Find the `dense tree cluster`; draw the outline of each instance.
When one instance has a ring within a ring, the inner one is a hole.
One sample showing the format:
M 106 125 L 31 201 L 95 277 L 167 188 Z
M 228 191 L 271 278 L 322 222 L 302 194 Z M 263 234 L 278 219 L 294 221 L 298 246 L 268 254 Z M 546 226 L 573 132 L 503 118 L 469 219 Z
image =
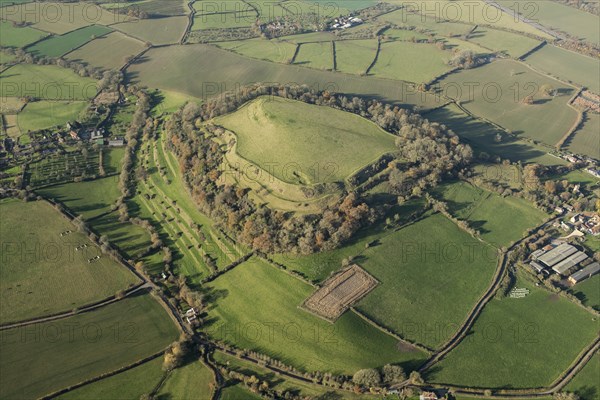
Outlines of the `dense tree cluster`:
M 354 189 L 348 187 L 336 204 L 325 207 L 320 214 L 295 215 L 255 204 L 244 189 L 222 182 L 222 163 L 225 150 L 212 138 L 220 134 L 219 128 L 203 123 L 207 120 L 234 110 L 242 104 L 259 96 L 268 95 L 285 97 L 319 105 L 328 106 L 358 114 L 371 120 L 384 129 L 398 136 L 397 143 L 400 160 L 391 160 L 389 177 L 393 193 L 405 198 L 420 196 L 423 189 L 434 186 L 445 176 L 453 175 L 470 161 L 471 151 L 469 147 L 459 143 L 458 137 L 436 123 L 430 123 L 418 114 L 396 106 L 388 105 L 372 100 L 368 101 L 358 98 L 351 99 L 326 92 L 314 92 L 303 86 L 269 86 L 258 84 L 200 105 L 189 103 L 173 115 L 165 125 L 169 147 L 178 157 L 179 165 L 193 198 L 202 211 L 211 216 L 220 226 L 234 234 L 240 241 L 261 252 L 292 252 L 305 254 L 336 248 L 346 241 L 361 227 L 376 220 L 379 214 L 375 209 L 370 208 Z

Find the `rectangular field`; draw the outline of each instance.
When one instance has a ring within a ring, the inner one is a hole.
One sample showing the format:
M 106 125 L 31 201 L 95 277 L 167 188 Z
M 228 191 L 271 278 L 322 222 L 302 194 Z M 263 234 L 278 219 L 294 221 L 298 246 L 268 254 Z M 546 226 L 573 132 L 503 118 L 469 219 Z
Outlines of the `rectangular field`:
M 451 74 L 442 80 L 437 89 L 447 96 L 462 101 L 465 108 L 474 114 L 492 121 L 517 134 L 541 141 L 551 146 L 555 145 L 568 131 L 577 119 L 577 112 L 567 104 L 575 92 L 575 88 L 551 78 L 537 73 L 525 65 L 512 60 L 498 60 L 484 66 Z M 545 92 L 545 85 L 557 94 L 551 95 Z M 529 104 L 527 98 L 532 99 Z
M 122 31 L 132 36 L 145 42 L 149 42 L 155 45 L 171 44 L 179 42 L 183 35 L 187 26 L 188 18 L 183 16 L 157 19 L 145 19 L 113 25 L 112 28 Z
M 49 32 L 61 35 L 74 30 L 95 24 L 100 25 L 107 25 L 124 21 L 128 17 L 124 15 L 113 13 L 94 4 L 80 2 L 80 3 L 50 2 L 31 2 L 31 4 L 21 4 L 0 9 L 0 18 L 12 21 L 21 22 L 25 22 L 42 31 Z
M 421 361 L 426 355 L 414 348 L 400 347 L 394 338 L 383 333 L 353 313 L 347 313 L 332 324 L 298 307 L 313 291 L 312 287 L 259 259 L 253 258 L 211 282 L 209 295 L 214 307 L 209 315 L 214 322 L 206 328 L 211 336 L 234 344 L 242 348 L 253 349 L 281 359 L 286 363 L 305 371 L 318 370 L 353 374 L 357 369 L 379 366 L 389 363 L 400 363 L 408 370 Z
M 468 144 L 477 152 L 483 152 L 513 161 L 534 162 L 546 165 L 565 165 L 566 163 L 561 159 L 548 154 L 549 149 L 543 147 L 532 143 L 523 139 L 516 139 L 508 135 L 502 130 L 489 123 L 479 119 L 476 119 L 462 111 L 458 106 L 453 104 L 437 109 L 424 115 L 428 120 L 444 124 L 460 136 L 461 140 Z M 495 140 L 499 134 L 501 139 L 500 141 Z
M 120 194 L 118 186 L 118 177 L 114 176 L 105 178 L 75 183 L 71 183 L 53 186 L 41 189 L 37 192 L 45 197 L 62 203 L 76 214 L 81 215 L 86 219 L 90 219 L 111 211 L 111 208 L 115 203 Z
M 88 103 L 84 102 L 66 102 L 46 101 L 30 102 L 25 107 L 18 115 L 18 124 L 21 131 L 25 133 L 29 131 L 35 131 L 55 127 L 62 127 L 69 121 L 78 120 L 81 113 L 87 107 Z
M 359 303 L 357 308 L 378 322 L 406 338 L 433 348 L 438 347 L 454 334 L 471 309 L 490 283 L 497 264 L 497 252 L 493 247 L 479 242 L 442 215 L 435 214 L 381 238 L 372 246 L 361 254 L 358 259 L 362 267 L 375 277 L 381 284 Z
M 66 100 L 70 101 L 91 99 L 96 95 L 97 91 L 96 81 L 90 78 L 81 77 L 70 70 L 56 66 L 48 65 L 19 64 L 6 69 L 0 73 L 0 97 L 21 97 L 30 96 L 46 100 Z
M 458 182 L 437 187 L 437 192 L 448 205 L 450 213 L 460 219 L 467 220 L 471 227 L 479 231 L 484 240 L 498 248 L 509 245 L 524 236 L 526 231 L 541 224 L 549 216 L 536 208 L 526 200 L 510 196 L 503 197 L 472 185 L 466 182 Z
M 104 26 L 96 25 L 92 25 L 65 34 L 51 37 L 36 44 L 28 48 L 26 50 L 38 56 L 57 57 L 61 56 L 81 46 L 94 38 L 102 36 L 113 31 L 112 29 Z
M 525 62 L 542 71 L 551 75 L 575 84 L 587 87 L 592 91 L 596 93 L 600 93 L 600 79 L 597 78 L 600 73 L 600 69 L 599 60 L 548 44 L 526 57 Z
M 89 65 L 107 70 L 114 69 L 118 69 L 125 65 L 129 57 L 134 57 L 144 50 L 145 46 L 143 42 L 127 36 L 120 32 L 115 31 L 103 37 L 95 39 L 82 47 L 70 53 L 65 57 L 68 59 L 83 62 Z
M 367 69 L 371 64 L 374 61 L 377 50 L 377 40 L 349 40 L 347 41 L 336 41 L 335 45 L 336 49 L 336 67 L 338 71 L 349 73 L 358 74 L 366 73 Z
M 540 44 L 539 40 L 534 39 L 514 33 L 496 30 L 485 27 L 479 27 L 468 36 L 468 40 L 495 51 L 503 52 L 514 58 L 518 58 L 526 53 Z
M 164 374 L 162 369 L 163 357 L 158 357 L 155 359 L 147 362 L 132 369 L 84 386 L 57 397 L 60 400 L 75 400 L 90 399 L 101 400 L 128 399 L 138 399 L 144 394 L 150 393 L 160 381 Z
M 0 46 L 21 48 L 39 40 L 48 35 L 47 33 L 28 27 L 21 27 L 13 26 L 13 22 L 1 20 L 0 23 Z
M 598 132 L 600 132 L 600 115 L 588 112 L 587 112 L 584 117 L 583 125 L 576 130 L 567 142 L 567 146 L 570 151 L 577 154 L 581 154 L 590 156 L 596 159 L 600 159 L 600 141 L 598 137 Z
M 296 45 L 286 41 L 282 41 L 277 39 L 267 40 L 260 38 L 241 41 L 235 41 L 218 43 L 217 46 L 221 48 L 231 50 L 237 53 L 248 57 L 281 63 L 289 63 L 292 59 L 296 49 Z
M 2 356 L 0 363 L 3 373 L 3 384 L 0 388 L 0 396 L 5 399 L 39 398 L 57 390 L 123 367 L 162 350 L 169 344 L 178 338 L 179 332 L 175 325 L 166 312 L 150 294 L 140 294 L 103 307 L 92 312 L 81 314 L 57 321 L 37 324 L 31 327 L 14 328 L 2 332 L 3 341 L 0 345 Z
M 446 63 L 451 57 L 451 53 L 439 49 L 433 45 L 400 41 L 392 42 L 382 43 L 379 55 L 377 61 L 371 70 L 370 74 L 391 79 L 397 79 L 417 83 L 428 82 L 437 76 L 452 69 Z
M 597 17 L 590 13 L 558 2 L 541 0 L 535 0 L 531 1 L 527 0 L 499 0 L 498 3 L 518 12 L 525 16 L 533 14 L 533 19 L 545 27 L 558 29 L 578 38 L 596 45 L 600 44 L 600 28 Z
M 339 318 L 348 308 L 365 296 L 377 286 L 378 281 L 357 265 L 353 265 L 338 272 L 330 278 L 325 281 L 320 288 L 316 291 L 304 302 L 303 306 L 309 310 L 333 322 Z
M 558 295 L 536 286 L 524 278 L 518 277 L 515 287 L 529 289 L 529 294 L 523 298 L 508 298 L 494 299 L 488 303 L 465 340 L 439 363 L 426 377 L 429 382 L 452 384 L 476 388 L 501 388 L 509 386 L 513 388 L 527 388 L 547 386 L 559 376 L 575 359 L 580 352 L 596 338 L 600 325 L 597 319 L 590 313 Z
M 105 255 L 84 235 L 78 232 L 74 225 L 62 216 L 47 203 L 40 201 L 25 203 L 17 201 L 5 201 L 0 204 L 0 238 L 4 248 L 0 270 L 2 277 L 0 281 L 0 291 L 3 299 L 0 317 L 2 323 L 38 317 L 55 313 L 62 312 L 106 298 L 139 281 L 129 270 Z M 90 264 L 87 260 L 99 254 L 100 259 Z M 67 231 L 71 233 L 60 236 Z
M 332 42 L 320 42 L 318 43 L 305 43 L 301 44 L 298 54 L 293 64 L 295 64 L 317 69 L 328 70 L 333 69 L 333 63 Z

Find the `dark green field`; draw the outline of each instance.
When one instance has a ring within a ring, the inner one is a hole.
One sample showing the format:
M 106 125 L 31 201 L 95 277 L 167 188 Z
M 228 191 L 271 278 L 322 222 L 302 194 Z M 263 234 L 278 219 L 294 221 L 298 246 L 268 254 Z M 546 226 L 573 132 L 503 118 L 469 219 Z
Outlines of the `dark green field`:
M 408 339 L 435 348 L 441 345 L 455 332 L 466 317 L 468 312 L 489 285 L 497 263 L 495 249 L 477 241 L 440 214 L 436 214 L 382 238 L 355 261 L 382 283 L 358 304 L 358 308 L 380 323 Z
M 61 56 L 81 46 L 94 38 L 102 36 L 112 31 L 112 29 L 104 26 L 94 25 L 80 29 L 61 35 L 51 37 L 28 48 L 27 51 L 32 53 L 38 56 L 57 57 Z
M 486 307 L 466 339 L 429 373 L 427 379 L 434 382 L 473 387 L 494 388 L 509 387 L 514 388 L 537 387 L 547 386 L 574 361 L 577 355 L 596 337 L 600 324 L 592 314 L 559 296 L 537 287 L 524 279 L 518 279 L 516 287 L 530 289 L 530 294 L 520 299 L 506 298 L 492 300 Z
M 286 363 L 307 371 L 317 370 L 351 374 L 358 369 L 379 366 L 389 363 L 402 363 L 408 370 L 424 359 L 424 354 L 418 350 L 399 346 L 396 340 L 373 327 L 352 312 L 348 312 L 332 324 L 300 308 L 303 301 L 313 292 L 314 288 L 258 259 L 252 259 L 223 275 L 210 284 L 210 295 L 216 307 L 210 313 L 212 324 L 207 328 L 210 335 L 241 347 L 260 351 L 276 357 Z
M 33 399 L 82 381 L 125 366 L 164 349 L 169 344 L 178 337 L 178 331 L 166 312 L 151 295 L 146 294 L 122 300 L 94 311 L 53 322 L 39 324 L 32 327 L 16 328 L 1 332 L 3 340 L 0 346 L 2 356 L 0 363 L 3 384 L 0 388 L 0 396 L 5 399 Z

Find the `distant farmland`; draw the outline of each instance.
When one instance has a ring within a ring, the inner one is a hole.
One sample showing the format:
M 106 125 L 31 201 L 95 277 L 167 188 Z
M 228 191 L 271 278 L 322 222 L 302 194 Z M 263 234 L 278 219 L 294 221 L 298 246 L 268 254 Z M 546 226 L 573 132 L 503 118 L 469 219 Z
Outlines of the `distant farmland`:
M 251 59 L 206 45 L 199 44 L 180 47 L 176 46 L 152 49 L 146 53 L 140 62 L 133 65 L 127 71 L 135 82 L 143 81 L 148 86 L 187 94 L 201 99 L 208 98 L 240 86 L 256 82 L 277 82 L 288 84 L 302 82 L 312 87 L 321 89 L 334 88 L 336 92 L 363 95 L 378 93 L 384 101 L 403 103 L 426 108 L 440 105 L 441 100 L 431 95 L 416 92 L 412 86 L 399 82 L 390 85 L 389 80 L 364 77 L 310 69 L 292 65 L 277 64 Z M 187 79 L 187 73 L 192 69 L 197 72 L 197 78 L 193 80 Z

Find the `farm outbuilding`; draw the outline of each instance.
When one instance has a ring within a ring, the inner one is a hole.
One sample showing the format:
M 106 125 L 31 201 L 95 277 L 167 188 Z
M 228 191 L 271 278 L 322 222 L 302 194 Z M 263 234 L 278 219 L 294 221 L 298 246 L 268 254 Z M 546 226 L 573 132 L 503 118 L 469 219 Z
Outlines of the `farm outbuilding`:
M 567 243 L 563 243 L 552 249 L 548 251 L 542 255 L 538 257 L 538 260 L 548 267 L 552 267 L 560 262 L 578 251 L 575 247 Z
M 575 284 L 584 280 L 599 273 L 600 271 L 600 263 L 595 262 L 578 271 L 573 274 L 568 278 L 571 283 Z
M 556 264 L 552 268 L 555 272 L 562 275 L 566 273 L 570 269 L 574 267 L 583 261 L 588 258 L 586 254 L 580 251 L 578 251 Z

